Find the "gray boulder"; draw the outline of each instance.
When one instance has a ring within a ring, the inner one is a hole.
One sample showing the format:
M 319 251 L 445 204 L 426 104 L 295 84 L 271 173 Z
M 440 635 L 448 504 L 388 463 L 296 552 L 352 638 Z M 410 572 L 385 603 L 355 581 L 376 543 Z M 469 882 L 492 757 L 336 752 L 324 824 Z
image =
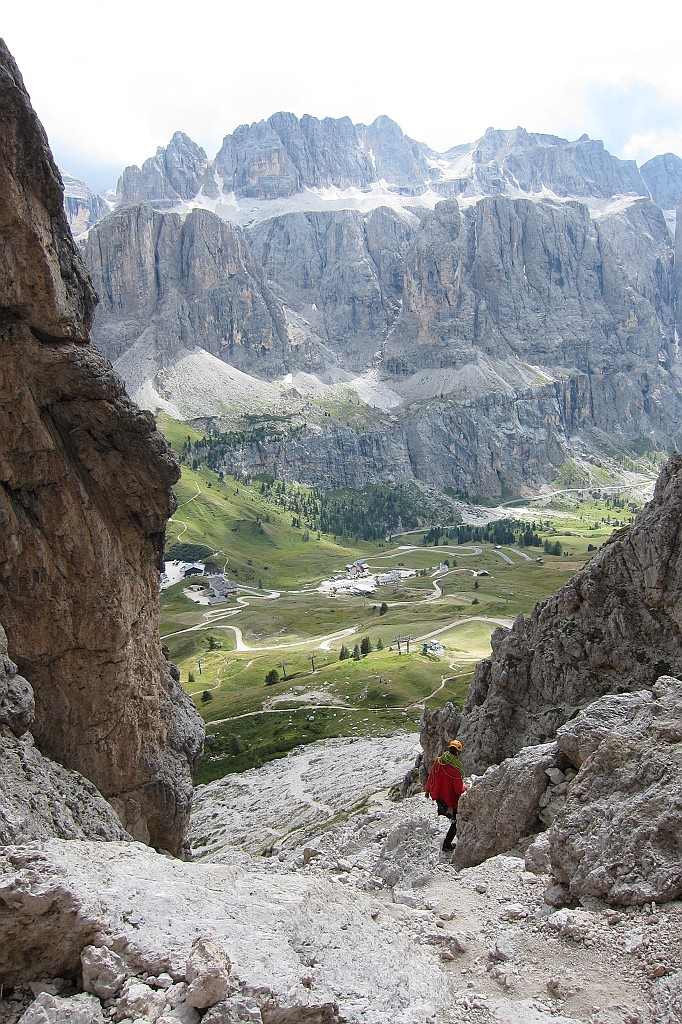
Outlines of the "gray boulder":
M 105 1024 L 105 1019 L 100 1002 L 94 996 L 84 993 L 80 993 L 73 996 L 63 997 L 46 992 L 43 992 L 33 1001 L 20 1018 L 19 1024 Z
M 640 691 L 632 694 L 612 694 L 606 695 L 597 700 L 586 709 L 568 722 L 557 731 L 557 746 L 575 768 L 580 768 L 584 763 L 598 748 L 602 742 L 613 730 L 626 724 L 651 704 L 651 691 Z
M 550 831 L 550 853 L 552 873 L 559 882 L 567 886 L 573 899 L 590 896 L 621 904 L 642 904 L 652 900 L 662 902 L 679 899 L 682 894 L 682 681 L 665 675 L 656 682 L 649 700 L 644 694 L 631 694 L 632 712 L 625 710 L 619 725 L 613 717 L 613 727 L 585 760 Z M 596 740 L 598 730 L 590 722 L 592 707 L 581 714 L 587 735 Z M 605 721 L 599 710 L 600 700 L 596 707 L 597 720 Z M 574 734 L 580 732 L 579 718 L 574 725 Z
M 482 777 L 475 779 L 467 792 L 460 800 L 458 807 L 455 864 L 457 869 L 472 866 L 500 853 L 508 852 L 523 838 L 542 829 L 540 817 L 540 801 L 548 786 L 547 769 L 556 764 L 558 751 L 557 744 L 543 744 L 538 746 L 524 748 L 515 757 L 505 760 L 501 765 L 490 767 Z

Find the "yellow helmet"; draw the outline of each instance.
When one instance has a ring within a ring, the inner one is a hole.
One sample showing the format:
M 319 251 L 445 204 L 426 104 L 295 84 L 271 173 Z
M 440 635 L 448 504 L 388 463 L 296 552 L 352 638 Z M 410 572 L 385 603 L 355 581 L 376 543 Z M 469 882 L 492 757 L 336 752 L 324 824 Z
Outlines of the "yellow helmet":
M 459 740 L 455 739 L 449 742 L 448 748 L 455 748 L 458 752 L 462 752 L 463 747 L 462 744 Z

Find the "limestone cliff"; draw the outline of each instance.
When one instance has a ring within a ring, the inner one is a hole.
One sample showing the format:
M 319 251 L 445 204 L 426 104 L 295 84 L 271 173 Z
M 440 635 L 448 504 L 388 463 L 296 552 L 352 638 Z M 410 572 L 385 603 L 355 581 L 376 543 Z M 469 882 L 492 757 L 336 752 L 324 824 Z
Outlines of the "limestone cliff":
M 294 213 L 268 219 L 247 232 L 253 255 L 269 281 L 288 305 L 304 314 L 310 326 L 340 358 L 342 365 L 361 371 L 370 364 L 399 313 L 402 291 L 402 264 L 405 251 L 414 233 L 414 227 L 389 208 L 380 207 L 366 217 L 357 211 L 342 211 Z
M 171 207 L 177 202 L 194 197 L 204 184 L 209 188 L 212 179 L 208 173 L 208 162 L 205 151 L 181 132 L 176 132 L 167 147 L 159 147 L 155 155 L 144 162 L 141 169 L 135 166 L 126 168 L 117 185 L 117 199 L 123 203 L 155 201 L 159 208 Z
M 4 630 L 0 624 L 0 790 L 0 846 L 48 838 L 114 840 L 129 839 L 113 809 L 104 799 L 94 786 L 80 775 L 45 757 L 36 747 L 29 731 L 35 714 L 34 694 L 28 681 L 16 672 L 16 667 L 7 654 L 8 646 Z
M 64 206 L 66 215 L 72 234 L 77 237 L 85 232 L 109 212 L 110 208 L 106 202 L 83 182 L 60 170 L 61 177 L 64 187 Z
M 139 349 L 152 350 L 151 361 L 155 369 L 174 363 L 179 353 L 198 346 L 241 369 L 264 373 L 285 367 L 289 358 L 289 339 L 282 306 L 268 288 L 239 231 L 209 212 L 195 210 L 184 221 L 176 214 L 163 214 L 142 203 L 123 207 L 91 230 L 84 248 L 85 258 L 103 309 L 92 336 L 102 350 L 114 361 L 136 343 Z
M 132 836 L 178 853 L 182 849 L 191 795 L 190 773 L 201 748 L 203 727 L 162 654 L 158 633 L 158 573 L 167 519 L 175 507 L 171 489 L 179 470 L 151 416 L 134 406 L 107 361 L 87 340 L 95 297 L 63 215 L 61 182 L 14 61 L 3 44 L 0 48 L 0 227 L 4 240 L 0 265 L 0 618 L 8 632 L 11 655 L 35 693 L 34 735 L 41 751 L 84 775 L 109 799 Z
M 465 744 L 467 770 L 478 771 L 516 753 L 521 747 L 546 740 L 577 711 L 604 694 L 631 691 L 652 685 L 664 673 L 682 674 L 682 522 L 682 456 L 673 455 L 659 477 L 653 499 L 641 512 L 632 527 L 618 531 L 584 568 L 550 598 L 536 605 L 528 618 L 519 615 L 511 630 L 497 629 L 492 638 L 492 656 L 479 663 L 464 709 L 459 734 Z
M 671 153 L 656 156 L 641 166 L 641 174 L 650 192 L 652 199 L 665 210 L 673 210 L 682 200 L 682 158 Z
M 471 203 L 443 200 L 432 211 L 331 209 L 284 213 L 266 216 L 241 230 L 206 210 L 162 214 L 146 206 L 123 207 L 93 228 L 83 252 L 101 299 L 93 337 L 135 389 L 150 379 L 150 395 L 188 409 L 188 398 L 165 372 L 196 345 L 247 373 L 269 380 L 300 371 L 336 377 L 339 367 L 356 374 L 371 373 L 392 393 L 391 402 L 365 419 L 362 434 L 337 429 L 329 420 L 309 432 L 282 438 L 275 453 L 246 448 L 234 453 L 233 463 L 251 472 L 272 471 L 265 459 L 287 468 L 285 477 L 324 487 L 347 482 L 348 462 L 338 451 L 352 451 L 352 473 L 359 486 L 368 481 L 410 480 L 493 498 L 534 489 L 551 479 L 574 445 L 594 455 L 606 441 L 627 448 L 640 439 L 661 450 L 678 441 L 682 402 L 682 374 L 675 332 L 679 268 L 665 216 L 648 198 L 632 196 L 607 205 L 598 214 L 584 201 L 559 202 L 495 195 Z

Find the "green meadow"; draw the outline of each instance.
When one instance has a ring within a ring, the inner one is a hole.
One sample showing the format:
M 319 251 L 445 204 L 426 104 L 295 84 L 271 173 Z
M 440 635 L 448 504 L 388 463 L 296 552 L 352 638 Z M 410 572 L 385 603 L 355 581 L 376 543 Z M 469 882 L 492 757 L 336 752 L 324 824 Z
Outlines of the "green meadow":
M 227 574 L 240 588 L 239 595 L 212 607 L 189 600 L 187 593 L 195 580 L 178 582 L 161 593 L 161 633 L 183 682 L 207 725 L 206 753 L 196 781 L 203 782 L 283 756 L 298 745 L 322 738 L 416 730 L 423 706 L 464 701 L 476 662 L 490 653 L 490 632 L 551 594 L 577 571 L 613 532 L 631 521 L 638 505 L 627 496 L 586 490 L 551 496 L 536 505 L 508 503 L 503 514 L 531 522 L 541 541 L 560 546 L 560 554 L 547 553 L 543 547 L 497 546 L 487 541 L 423 543 L 427 529 L 377 542 L 329 536 L 303 524 L 292 525 L 292 513 L 279 506 L 259 480 L 243 481 L 200 467 L 185 466 L 176 490 L 179 506 L 168 527 L 166 558 L 202 562 Z M 365 595 L 321 592 L 320 581 L 345 578 L 345 566 L 358 558 L 368 563 L 372 574 L 407 569 L 415 574 Z M 185 425 L 164 419 L 159 423 L 176 450 L 195 433 Z M 442 529 L 457 525 L 444 519 Z

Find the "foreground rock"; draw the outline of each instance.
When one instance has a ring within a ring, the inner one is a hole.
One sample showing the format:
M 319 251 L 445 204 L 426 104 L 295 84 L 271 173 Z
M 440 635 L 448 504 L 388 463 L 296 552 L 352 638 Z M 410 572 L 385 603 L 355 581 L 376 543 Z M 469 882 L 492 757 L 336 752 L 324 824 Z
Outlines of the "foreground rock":
M 33 720 L 35 704 L 31 686 L 17 671 L 7 653 L 8 647 L 4 629 L 0 626 L 0 846 L 56 836 L 63 838 L 121 840 L 129 838 L 113 809 L 91 783 L 76 772 L 71 771 L 43 756 L 35 746 L 29 730 Z
M 521 747 L 553 738 L 558 728 L 584 707 L 602 695 L 650 687 L 662 673 L 682 674 L 682 517 L 682 458 L 676 453 L 661 472 L 652 501 L 638 514 L 634 526 L 617 532 L 592 560 L 552 597 L 537 604 L 527 619 L 520 615 L 511 630 L 496 630 L 492 638 L 492 656 L 479 664 L 466 702 L 459 733 L 465 744 L 467 770 L 478 772 L 516 753 Z
M 542 827 L 540 816 L 540 802 L 548 786 L 546 770 L 556 764 L 557 744 L 547 744 L 523 749 L 519 754 L 488 770 L 482 778 L 474 781 L 458 806 L 456 862 L 458 867 L 472 866 L 498 854 L 511 850 L 521 838 L 531 835 Z
M 61 182 L 15 64 L 3 44 L 0 48 L 0 219 L 5 245 L 0 277 L 0 416 L 0 617 L 10 637 L 10 652 L 35 694 L 34 736 L 41 751 L 87 777 L 114 805 L 125 827 L 139 839 L 178 853 L 182 850 L 191 796 L 190 773 L 201 748 L 203 730 L 195 711 L 173 677 L 158 640 L 158 574 L 166 522 L 175 507 L 171 488 L 180 471 L 151 417 L 133 405 L 107 361 L 87 341 L 95 297 L 63 216 Z
M 415 949 L 412 933 L 368 895 L 354 892 L 353 905 L 339 899 L 335 882 L 286 871 L 266 871 L 239 857 L 232 865 L 189 865 L 163 858 L 138 844 L 93 844 L 53 842 L 5 850 L 1 862 L 0 975 L 8 986 L 39 977 L 74 977 L 85 960 L 85 982 L 93 993 L 112 992 L 116 1018 L 158 1019 L 181 1005 L 205 1009 L 235 997 L 259 1009 L 253 1020 L 331 1022 L 362 1019 L 353 1008 L 375 1006 L 371 1020 L 408 1022 L 425 1018 L 431 1005 L 445 1002 L 446 986 L 441 966 L 429 949 Z M 409 972 L 395 965 L 410 963 Z
M 74 1022 L 76 1011 L 89 1013 L 87 1021 L 138 1019 L 293 1024 L 294 1021 L 445 1024 L 464 1017 L 470 1024 L 537 1024 L 541 1018 L 562 1020 L 562 1024 L 678 1024 L 682 908 L 678 901 L 616 910 L 586 896 L 580 906 L 556 910 L 545 902 L 548 874 L 536 865 L 535 873 L 525 870 L 523 859 L 501 855 L 459 872 L 440 853 L 443 828 L 432 804 L 420 795 L 395 803 L 377 791 L 352 812 L 356 796 L 353 768 L 362 780 L 366 771 L 366 751 L 359 742 L 309 748 L 279 762 L 277 775 L 268 780 L 273 764 L 243 776 L 241 789 L 233 791 L 235 809 L 255 835 L 266 827 L 258 799 L 263 786 L 293 792 L 312 807 L 325 804 L 329 775 L 342 759 L 350 769 L 340 775 L 336 796 L 347 812 L 323 817 L 299 836 L 291 834 L 269 858 L 228 849 L 221 819 L 230 804 L 224 792 L 214 817 L 215 841 L 208 831 L 206 848 L 220 846 L 222 863 L 181 863 L 157 855 L 139 845 L 49 842 L 5 851 L 0 878 L 0 976 L 5 980 L 4 1002 L 0 1002 L 0 1019 L 13 1024 L 33 999 L 24 1024 L 43 1024 L 52 1012 Z M 375 756 L 382 760 L 395 748 L 392 737 L 374 740 Z
M 558 731 L 556 742 L 525 748 L 475 780 L 459 805 L 456 863 L 459 868 L 478 863 L 491 856 L 514 849 L 519 842 L 548 826 L 548 859 L 556 886 L 552 899 L 560 904 L 594 896 L 613 904 L 628 905 L 670 901 L 682 897 L 682 681 L 662 676 L 651 690 L 600 698 Z
M 637 693 L 632 695 L 633 710 L 628 715 L 627 702 L 620 722 L 599 739 L 590 724 L 591 707 L 570 725 L 579 733 L 581 718 L 594 737 L 594 751 L 583 763 L 550 830 L 550 853 L 553 876 L 568 887 L 571 897 L 595 896 L 613 903 L 625 904 L 668 901 L 682 898 L 682 681 L 662 676 L 644 702 Z M 569 747 L 560 729 L 557 742 L 561 750 Z

